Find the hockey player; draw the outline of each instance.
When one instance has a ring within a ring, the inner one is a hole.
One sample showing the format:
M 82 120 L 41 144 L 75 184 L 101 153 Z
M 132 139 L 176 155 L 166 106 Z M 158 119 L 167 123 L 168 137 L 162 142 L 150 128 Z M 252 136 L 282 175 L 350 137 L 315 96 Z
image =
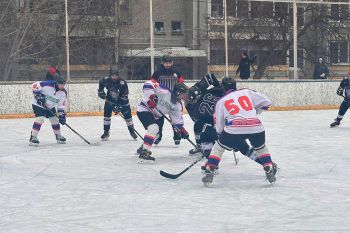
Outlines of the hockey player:
M 239 149 L 246 139 L 248 139 L 252 145 L 259 159 L 259 163 L 263 166 L 267 178 L 270 183 L 274 183 L 276 181 L 275 174 L 277 170 L 277 165 L 273 163 L 269 152 L 265 144 L 265 131 L 263 126 L 257 115 L 263 111 L 268 109 L 272 102 L 264 95 L 249 89 L 236 90 L 236 83 L 232 78 L 226 77 L 222 81 L 222 85 L 226 94 L 217 102 L 215 110 L 215 120 L 216 130 L 219 136 L 217 143 L 215 144 L 205 165 L 206 169 L 206 175 L 202 178 L 202 182 L 207 185 L 212 183 L 215 172 L 220 162 L 222 155 L 225 150 Z
M 223 94 L 223 90 L 214 74 L 208 74 L 194 85 L 190 88 L 188 98 L 186 102 L 186 108 L 191 118 L 194 122 L 194 132 L 197 146 L 203 150 L 204 154 L 208 154 L 216 140 L 216 132 L 214 126 L 213 114 L 214 112 L 216 102 L 221 98 Z M 197 148 L 189 150 L 189 155 L 193 155 L 200 152 Z
M 52 80 L 46 81 L 36 82 L 32 84 L 32 88 L 34 96 L 32 107 L 36 118 L 33 125 L 30 138 L 30 146 L 38 146 L 40 142 L 37 137 L 45 118 L 49 118 L 52 126 L 53 131 L 55 135 L 57 143 L 61 144 L 65 144 L 66 140 L 61 134 L 60 127 L 60 123 L 63 125 L 67 122 L 66 121 L 65 106 L 67 97 L 67 93 L 65 89 L 65 81 L 63 77 L 59 76 L 60 77 L 56 77 L 56 81 Z M 57 119 L 56 112 L 56 106 L 57 108 L 58 117 Z
M 184 122 L 182 116 L 182 105 L 180 101 L 187 98 L 188 88 L 182 83 L 175 84 L 174 88 L 171 92 L 168 88 L 161 86 L 156 80 L 152 79 L 144 83 L 143 88 L 143 98 L 137 109 L 137 115 L 146 130 L 147 130 L 145 135 L 143 144 L 137 151 L 139 155 L 139 158 L 146 160 L 155 160 L 155 158 L 151 156 L 151 148 L 159 130 L 159 127 L 156 122 L 162 116 L 160 112 L 164 114 L 169 115 L 172 121 L 173 130 L 179 138 L 188 138 L 189 134 L 184 127 Z
M 151 79 L 155 80 L 162 86 L 167 88 L 171 91 L 172 91 L 176 83 L 182 83 L 184 82 L 184 78 L 178 70 L 173 67 L 173 59 L 168 55 L 164 55 L 161 61 L 161 65 L 159 69 L 153 73 Z M 159 131 L 156 138 L 154 142 L 154 144 L 159 144 L 162 138 L 162 132 L 164 123 L 164 119 L 165 118 L 161 117 L 156 122 L 159 128 Z M 180 138 L 178 138 L 176 133 L 174 130 L 174 134 L 173 138 L 176 145 L 180 144 Z
M 105 141 L 109 139 L 110 133 L 111 120 L 112 112 L 116 113 L 121 112 L 125 120 L 130 134 L 132 138 L 136 139 L 137 135 L 135 134 L 134 129 L 133 121 L 128 96 L 129 92 L 127 82 L 123 79 L 119 77 L 118 71 L 111 71 L 110 75 L 104 78 L 99 81 L 98 95 L 101 99 L 105 100 L 104 109 L 104 132 L 101 137 L 102 140 Z M 107 90 L 107 94 L 105 93 L 105 89 Z
M 173 61 L 171 57 L 167 55 L 165 55 L 162 57 L 160 69 L 154 72 L 151 78 L 151 79 L 155 80 L 161 85 L 171 90 L 172 91 L 176 83 L 182 83 L 184 82 L 184 78 L 180 73 L 179 71 L 173 68 Z
M 350 105 L 350 79 L 349 81 L 350 74 L 350 70 L 348 73 L 348 76 L 341 81 L 340 85 L 337 90 L 337 95 L 344 97 L 344 99 L 341 104 L 339 109 L 337 118 L 335 119 L 333 123 L 330 124 L 331 129 L 332 128 L 340 125 L 340 123 L 348 109 Z
M 214 125 L 214 119 L 213 117 L 217 101 L 223 96 L 224 92 L 222 88 L 214 75 L 208 74 L 200 81 L 190 88 L 189 93 L 188 103 L 186 107 L 191 117 L 194 121 L 194 130 L 196 141 L 198 148 L 201 148 L 203 153 L 208 157 L 213 146 L 217 140 L 217 136 L 216 131 Z M 255 154 L 253 148 L 248 145 L 246 141 L 242 141 L 241 147 L 235 149 L 240 152 L 244 155 L 253 160 L 259 163 L 258 159 Z M 190 155 L 200 152 L 196 149 L 193 149 L 189 151 Z M 202 169 L 205 170 L 205 166 L 202 166 Z

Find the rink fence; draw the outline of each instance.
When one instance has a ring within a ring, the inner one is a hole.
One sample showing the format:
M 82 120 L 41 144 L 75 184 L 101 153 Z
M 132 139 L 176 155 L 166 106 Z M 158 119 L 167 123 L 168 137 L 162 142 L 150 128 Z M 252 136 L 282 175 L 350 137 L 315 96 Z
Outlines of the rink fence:
M 306 81 L 238 81 L 237 88 L 248 88 L 265 93 L 271 100 L 273 104 L 272 110 L 291 110 L 332 109 L 337 108 L 343 99 L 337 96 L 335 92 L 339 85 L 339 81 Z M 0 113 L 0 118 L 32 117 L 32 112 L 31 103 L 33 98 L 31 90 L 31 82 L 0 82 L 0 94 L 1 98 Z M 97 97 L 98 82 L 72 82 L 66 85 L 68 93 L 68 103 L 67 110 L 71 116 L 81 116 L 100 115 L 103 110 L 104 101 Z M 144 81 L 128 81 L 129 91 L 129 99 L 132 110 L 135 111 L 138 103 L 142 97 L 142 86 Z M 190 86 L 193 85 L 194 81 L 185 82 Z

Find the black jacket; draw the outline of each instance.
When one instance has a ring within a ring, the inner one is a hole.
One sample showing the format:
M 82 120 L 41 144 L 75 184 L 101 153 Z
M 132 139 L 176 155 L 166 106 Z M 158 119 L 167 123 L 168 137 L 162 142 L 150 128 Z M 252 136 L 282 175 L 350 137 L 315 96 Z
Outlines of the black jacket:
M 107 99 L 113 102 L 114 102 L 118 103 L 122 105 L 129 104 L 128 96 L 129 92 L 127 83 L 124 79 L 120 78 L 113 80 L 111 77 L 107 76 L 99 81 L 99 86 L 98 90 L 103 92 L 105 87 L 107 90 Z
M 322 64 L 318 63 L 315 66 L 313 74 L 313 78 L 316 79 L 327 79 L 327 78 L 329 74 L 329 70 L 327 66 L 323 63 Z M 321 77 L 321 73 L 322 75 L 324 72 L 325 76 L 323 77 Z
M 254 59 L 249 59 L 249 57 L 248 57 L 241 59 L 241 60 L 237 69 L 236 74 L 238 74 L 238 72 L 241 79 L 246 79 L 250 78 L 250 68 L 251 64 L 255 62 L 256 57 L 252 58 Z
M 183 83 L 184 81 L 184 79 L 179 71 L 173 68 L 173 67 L 169 69 L 165 69 L 163 65 L 161 65 L 159 69 L 153 73 L 152 78 L 153 79 L 157 80 L 158 83 L 166 87 L 171 90 L 172 90 L 175 84 L 178 83 Z

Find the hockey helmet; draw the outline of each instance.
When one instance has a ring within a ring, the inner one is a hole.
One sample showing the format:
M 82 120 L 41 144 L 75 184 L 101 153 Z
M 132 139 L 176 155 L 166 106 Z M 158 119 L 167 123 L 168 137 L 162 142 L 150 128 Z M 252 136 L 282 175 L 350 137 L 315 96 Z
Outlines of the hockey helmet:
M 57 84 L 57 85 L 66 84 L 66 81 L 64 77 L 60 75 L 56 77 L 55 80 Z
M 168 62 L 173 62 L 172 58 L 168 55 L 164 55 L 162 58 L 162 60 L 161 60 L 163 63 Z
M 196 104 L 202 93 L 201 89 L 197 86 L 195 85 L 191 87 L 188 92 L 188 102 L 191 104 Z
M 119 71 L 115 70 L 111 70 L 110 72 L 110 76 L 114 75 L 118 76 L 119 75 Z
M 236 82 L 233 78 L 229 77 L 225 77 L 223 78 L 221 83 L 224 90 L 225 91 L 232 90 L 236 90 Z
M 171 100 L 173 104 L 174 102 L 174 104 L 179 100 L 181 95 L 184 94 L 188 94 L 188 90 L 189 90 L 187 86 L 183 83 L 176 83 L 173 88 L 173 90 L 171 94 Z

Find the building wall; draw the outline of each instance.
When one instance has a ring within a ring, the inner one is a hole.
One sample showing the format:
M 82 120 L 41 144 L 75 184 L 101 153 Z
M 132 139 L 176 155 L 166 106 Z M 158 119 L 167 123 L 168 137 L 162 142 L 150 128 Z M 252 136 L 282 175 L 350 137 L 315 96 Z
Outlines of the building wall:
M 172 35 L 171 30 L 171 21 L 182 21 L 182 29 L 192 29 L 191 23 L 188 19 L 185 8 L 189 5 L 186 0 L 179 0 L 175 1 L 171 0 L 153 0 L 153 21 L 163 21 L 164 23 L 165 35 L 154 35 L 154 39 L 155 47 L 167 47 L 186 46 L 187 44 L 184 34 L 176 35 Z M 121 39 L 122 47 L 127 48 L 131 47 L 137 49 L 150 47 L 150 33 L 149 35 L 150 28 L 149 1 L 141 0 L 133 0 L 131 4 L 131 17 L 132 21 L 131 24 L 125 26 L 121 31 Z
M 271 99 L 273 106 L 278 107 L 308 106 L 311 105 L 339 105 L 343 99 L 335 95 L 335 93 L 340 81 L 290 81 L 286 82 L 270 81 L 252 81 L 242 82 L 238 81 L 238 88 L 250 88 L 265 93 Z M 10 84 L 0 84 L 0 95 L 2 99 L 2 103 L 0 106 L 0 114 L 19 114 L 32 113 L 31 103 L 33 98 L 30 83 L 14 83 Z M 67 89 L 69 98 L 69 102 L 68 111 L 73 112 L 95 112 L 102 111 L 104 102 L 97 97 L 98 82 L 92 82 L 90 83 L 74 83 L 67 85 Z M 142 89 L 143 81 L 137 82 L 129 82 L 129 88 L 130 92 L 129 99 L 133 111 L 135 111 L 138 103 L 142 97 Z M 194 82 L 188 82 L 187 85 L 193 85 Z

